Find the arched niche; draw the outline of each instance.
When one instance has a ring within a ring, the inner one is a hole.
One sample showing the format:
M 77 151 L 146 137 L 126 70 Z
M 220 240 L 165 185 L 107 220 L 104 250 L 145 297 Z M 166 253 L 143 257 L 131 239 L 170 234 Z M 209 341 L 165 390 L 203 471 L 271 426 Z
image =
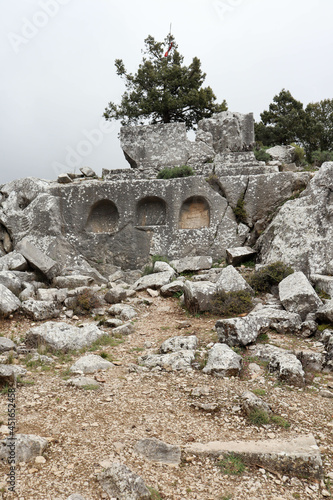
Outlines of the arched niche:
M 179 222 L 179 229 L 198 229 L 210 226 L 210 210 L 209 205 L 206 199 L 200 196 L 194 196 L 187 199 L 183 204 L 180 211 Z
M 149 226 L 164 225 L 166 221 L 166 204 L 164 200 L 158 197 L 150 196 L 151 197 L 146 197 L 140 200 L 137 205 L 136 216 L 136 226 Z
M 112 233 L 116 231 L 118 226 L 119 219 L 119 215 L 118 210 L 116 206 L 112 201 L 108 200 L 100 200 L 93 205 L 90 211 L 86 226 L 86 230 L 90 232 L 99 233 Z

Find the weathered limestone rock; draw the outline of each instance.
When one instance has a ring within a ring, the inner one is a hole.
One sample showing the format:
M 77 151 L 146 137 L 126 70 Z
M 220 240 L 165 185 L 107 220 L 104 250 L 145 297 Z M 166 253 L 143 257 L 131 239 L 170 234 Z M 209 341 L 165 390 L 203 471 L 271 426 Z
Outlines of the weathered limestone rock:
M 186 271 L 196 271 L 208 269 L 212 268 L 213 261 L 212 257 L 208 256 L 198 256 L 196 257 L 188 257 L 176 260 L 171 261 L 171 266 L 179 273 Z
M 308 326 L 303 324 L 301 318 L 299 314 L 267 306 L 257 310 L 255 310 L 249 313 L 250 317 L 254 316 L 254 317 L 266 319 L 270 326 L 270 328 L 275 330 L 279 333 L 284 334 L 293 334 L 300 333 Z
M 35 327 L 29 330 L 26 337 L 26 344 L 30 347 L 37 347 L 40 345 L 45 345 L 52 350 L 66 352 L 70 350 L 77 350 L 90 345 L 105 334 L 98 327 L 92 324 L 87 324 L 79 328 L 62 322 L 47 322 L 37 327 Z
M 39 436 L 34 435 L 16 434 L 15 437 L 15 463 L 28 462 L 38 456 L 41 456 L 46 449 L 48 445 L 48 441 L 44 438 Z M 14 443 L 10 439 L 6 439 L 0 442 L 0 460 L 7 460 L 10 452 L 10 446 Z
M 321 290 L 326 293 L 332 298 L 333 298 L 333 276 L 329 276 L 317 274 L 312 274 L 310 277 L 312 283 L 314 284 L 315 288 Z M 329 270 L 330 269 L 330 265 L 329 264 L 328 269 Z M 333 266 L 332 268 L 332 273 L 333 275 Z
M 253 351 L 254 355 L 263 360 L 270 362 L 268 367 L 270 372 L 277 372 L 278 378 L 283 381 L 287 382 L 289 384 L 299 386 L 303 386 L 305 382 L 305 374 L 301 363 L 294 354 L 272 345 L 267 345 L 257 344 Z
M 258 247 L 263 265 L 281 260 L 295 269 L 302 271 L 308 276 L 315 274 L 326 275 L 331 274 L 329 268 L 333 253 L 333 227 L 331 223 L 333 199 L 332 195 L 333 183 L 333 162 L 326 162 L 314 176 L 306 190 L 301 194 L 299 198 L 288 202 L 282 207 L 268 228 L 258 240 Z
M 59 317 L 60 313 L 60 309 L 57 307 L 57 303 L 53 301 L 36 300 L 28 299 L 22 303 L 21 307 L 25 314 L 30 317 L 36 321 L 40 321 L 54 318 Z
M 45 288 L 41 288 L 37 290 L 37 295 L 36 293 L 37 300 L 42 301 L 50 301 L 62 303 L 66 300 L 68 293 L 68 292 L 67 288 L 61 289 L 53 288 L 43 289 Z
M 121 286 L 116 286 L 112 288 L 105 294 L 104 299 L 107 302 L 111 304 L 116 304 L 120 302 L 126 298 L 127 296 L 126 289 L 125 289 Z
M 0 354 L 5 352 L 7 351 L 16 350 L 16 344 L 11 340 L 5 337 L 0 337 Z
M 135 318 L 138 314 L 134 308 L 126 304 L 116 304 L 112 305 L 108 312 L 110 314 L 120 318 L 120 319 L 124 321 L 128 321 Z
M 54 278 L 58 271 L 58 266 L 56 262 L 45 254 L 31 242 L 28 238 L 23 238 L 16 246 L 16 250 L 34 267 L 41 271 L 46 277 L 50 279 Z
M 98 371 L 105 370 L 109 369 L 115 366 L 114 364 L 106 360 L 98 355 L 92 354 L 88 354 L 77 360 L 70 368 L 71 373 L 79 373 L 81 372 L 85 374 L 94 373 Z
M 220 342 L 225 343 L 229 346 L 236 346 L 240 345 L 245 346 L 256 341 L 257 337 L 262 333 L 264 333 L 270 328 L 270 320 L 264 317 L 264 318 L 253 316 L 248 316 L 246 317 L 242 317 L 227 319 L 222 319 L 217 321 L 215 326 L 217 331 L 218 337 Z
M 17 375 L 12 365 L 0 364 L 0 386 L 12 386 L 15 384 Z
M 245 247 L 230 248 L 226 249 L 226 251 L 227 263 L 233 266 L 237 266 L 246 261 L 255 258 L 257 252 L 251 248 L 247 246 L 243 246 Z
M 257 410 L 262 410 L 268 413 L 268 414 L 272 413 L 271 407 L 270 407 L 268 403 L 267 403 L 250 391 L 246 391 L 240 396 L 241 400 L 242 407 L 246 414 L 249 415 L 254 411 Z
M 0 271 L 0 284 L 2 285 L 11 291 L 15 296 L 19 295 L 22 289 L 22 285 L 21 280 L 17 277 L 15 273 L 11 271 Z
M 216 293 L 216 285 L 210 282 L 204 281 L 199 282 L 185 281 L 184 286 L 184 293 L 185 305 L 187 309 L 193 312 L 202 312 L 211 310 L 212 306 L 212 302 Z
M 8 317 L 6 316 L 8 316 L 20 308 L 21 304 L 20 300 L 7 288 L 4 285 L 0 284 L 0 316 Z
M 174 278 L 175 274 L 176 274 L 174 269 L 167 262 L 161 261 L 156 261 L 153 268 L 154 272 L 154 273 L 169 272 Z
M 179 465 L 181 458 L 181 450 L 180 446 L 167 444 L 155 438 L 146 438 L 137 442 L 134 448 L 135 451 L 149 460 L 154 462 L 158 462 L 171 465 Z
M 80 376 L 78 377 L 71 378 L 66 381 L 66 384 L 72 386 L 82 389 L 86 388 L 87 386 L 92 387 L 98 388 L 100 387 L 98 382 L 94 379 L 89 377 Z
M 266 150 L 267 153 L 271 155 L 273 159 L 286 164 L 290 164 L 294 162 L 295 160 L 295 147 L 291 146 L 275 146 Z
M 321 479 L 323 474 L 322 467 L 322 462 L 319 448 L 312 434 L 305 436 L 300 436 L 283 440 L 251 441 L 211 442 L 206 444 L 198 443 L 192 443 L 187 445 L 183 448 L 185 454 L 216 458 L 233 453 L 234 454 L 241 457 L 246 463 L 260 465 L 268 470 L 273 470 L 282 474 L 289 474 L 303 478 L 308 478 Z
M 133 333 L 134 333 L 135 329 L 132 323 L 131 322 L 127 322 L 127 323 L 118 326 L 113 329 L 113 334 L 125 335 L 129 335 Z
M 170 338 L 163 342 L 160 348 L 160 354 L 166 354 L 170 352 L 175 352 L 185 350 L 192 350 L 192 351 L 196 350 L 198 343 L 198 338 L 194 335 L 189 336 L 178 336 Z
M 221 377 L 239 376 L 242 366 L 242 357 L 236 353 L 225 344 L 215 344 L 208 352 L 208 359 L 206 365 L 202 371 L 205 373 L 215 375 Z
M 325 302 L 323 306 L 319 307 L 319 308 L 316 313 L 316 319 L 322 323 L 333 323 L 333 298 L 332 300 L 326 301 Z
M 217 153 L 225 151 L 244 151 L 251 150 L 255 141 L 254 134 L 254 119 L 252 113 L 246 114 L 234 113 L 227 111 L 212 115 L 211 118 L 202 119 L 198 124 L 198 129 L 210 134 L 209 140 L 212 140 L 212 144 L 215 152 Z
M 322 371 L 325 363 L 325 355 L 322 353 L 320 353 L 309 350 L 301 349 L 303 350 L 295 350 L 294 353 L 299 361 L 301 362 L 304 371 L 309 372 L 313 372 L 317 373 Z
M 226 293 L 230 292 L 245 291 L 250 293 L 254 296 L 254 291 L 246 281 L 235 268 L 231 265 L 230 265 L 223 269 L 216 283 L 216 288 L 218 292 L 226 292 Z
M 302 272 L 295 272 L 287 277 L 279 283 L 279 296 L 284 308 L 291 312 L 295 312 L 299 314 L 304 321 L 308 313 L 316 312 L 319 307 L 322 306 L 322 302 L 306 277 Z
M 16 251 L 13 251 L 0 258 L 0 270 L 19 271 L 25 271 L 28 269 L 28 265 L 26 260 L 21 254 Z
M 89 167 L 81 167 L 80 170 L 84 177 L 93 178 L 93 177 L 97 177 L 96 173 Z
M 142 478 L 133 472 L 126 466 L 120 463 L 113 463 L 113 465 L 98 475 L 98 480 L 101 486 L 111 498 L 115 498 L 118 500 L 150 500 L 151 495 Z
M 182 280 L 176 280 L 174 281 L 161 287 L 160 292 L 163 297 L 169 297 L 173 296 L 173 294 L 181 292 L 183 292 L 184 288 L 184 281 Z
M 67 499 L 68 500 L 87 500 L 84 497 L 79 494 L 74 494 L 70 495 Z
M 72 180 L 70 176 L 69 175 L 65 173 L 62 173 L 58 175 L 57 182 L 61 184 L 68 184 L 72 182 Z
M 160 288 L 165 285 L 169 283 L 172 279 L 173 275 L 170 271 L 166 271 L 162 272 L 153 273 L 142 277 L 134 284 L 134 289 L 138 291 L 144 290 L 148 288 L 157 289 L 155 288 Z
M 158 367 L 168 371 L 189 370 L 191 369 L 191 365 L 195 358 L 194 351 L 187 350 L 179 351 L 161 355 L 162 354 L 149 354 L 142 356 L 138 358 L 138 362 L 143 365 L 150 369 Z
M 92 277 L 83 275 L 71 275 L 69 276 L 58 276 L 53 279 L 53 286 L 63 289 L 67 288 L 71 289 L 81 287 L 87 287 L 93 284 L 94 280 Z

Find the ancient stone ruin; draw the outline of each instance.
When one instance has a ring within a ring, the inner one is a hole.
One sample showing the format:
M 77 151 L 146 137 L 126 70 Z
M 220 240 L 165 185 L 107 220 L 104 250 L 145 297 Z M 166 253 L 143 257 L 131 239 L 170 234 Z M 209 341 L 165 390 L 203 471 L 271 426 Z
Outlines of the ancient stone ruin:
M 28 177 L 0 186 L 0 384 L 5 410 L 11 393 L 15 391 L 20 433 L 16 429 L 15 463 L 20 480 L 17 489 L 19 498 L 57 498 L 67 500 L 134 499 L 206 500 L 227 499 L 330 498 L 333 475 L 333 228 L 333 161 L 314 172 L 303 171 L 294 161 L 294 147 L 273 147 L 269 163 L 257 161 L 254 152 L 254 116 L 225 112 L 199 122 L 194 141 L 189 140 L 183 123 L 121 128 L 120 140 L 129 168 L 118 170 L 104 170 L 100 179 L 90 167 L 81 168 L 81 174 L 61 174 L 55 182 Z M 0 425 L 0 472 L 11 483 L 16 481 L 8 471 L 10 426 Z M 162 169 L 184 166 L 193 168 L 193 176 L 168 179 L 159 178 Z M 7 422 L 4 409 L 0 417 Z

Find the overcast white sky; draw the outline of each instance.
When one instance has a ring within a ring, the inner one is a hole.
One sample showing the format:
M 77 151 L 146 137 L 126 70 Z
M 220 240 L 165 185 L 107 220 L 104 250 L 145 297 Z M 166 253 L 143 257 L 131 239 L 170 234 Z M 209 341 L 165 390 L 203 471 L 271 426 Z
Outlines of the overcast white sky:
M 201 59 L 203 69 L 207 74 L 205 85 L 211 85 L 219 101 L 226 99 L 230 110 L 245 113 L 253 111 L 257 120 L 281 88 L 289 89 L 294 97 L 304 103 L 333 97 L 332 30 L 333 0 L 151 0 L 0 0 L 0 52 L 1 70 L 0 91 L 0 185 L 16 178 L 31 176 L 55 180 L 59 172 L 78 170 L 80 166 L 90 166 L 100 175 L 102 168 L 123 168 L 128 165 L 123 156 L 118 139 L 119 125 L 115 124 L 104 131 L 102 114 L 108 102 L 119 100 L 124 89 L 123 81 L 116 75 L 114 64 L 115 58 L 122 58 L 127 68 L 134 72 L 142 58 L 143 41 L 149 33 L 161 42 L 168 33 L 170 24 L 187 65 L 195 55 Z

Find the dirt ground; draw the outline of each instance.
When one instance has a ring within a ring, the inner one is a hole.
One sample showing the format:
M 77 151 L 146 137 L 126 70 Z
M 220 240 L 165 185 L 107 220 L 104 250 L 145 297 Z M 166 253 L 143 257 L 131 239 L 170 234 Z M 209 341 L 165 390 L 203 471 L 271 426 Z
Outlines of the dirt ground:
M 255 467 L 248 468 L 240 475 L 223 475 L 217 463 L 209 459 L 192 459 L 175 467 L 149 462 L 132 451 L 136 441 L 146 437 L 155 437 L 167 443 L 181 445 L 192 442 L 271 439 L 279 437 L 287 439 L 300 434 L 313 433 L 321 450 L 325 475 L 333 472 L 333 399 L 322 398 L 319 391 L 333 386 L 333 374 L 316 374 L 312 382 L 302 389 L 280 383 L 263 369 L 256 377 L 251 375 L 247 368 L 250 351 L 244 350 L 245 369 L 241 378 L 216 378 L 196 370 L 187 373 L 160 371 L 135 372 L 129 370 L 129 363 L 137 363 L 138 356 L 156 351 L 164 340 L 176 335 L 197 335 L 203 360 L 208 344 L 217 340 L 214 326 L 217 318 L 209 315 L 191 316 L 182 309 L 178 299 L 156 297 L 151 305 L 139 305 L 139 317 L 135 322 L 135 333 L 122 339 L 115 339 L 114 345 L 103 346 L 92 352 L 99 354 L 104 350 L 117 367 L 96 375 L 101 387 L 97 390 L 79 389 L 66 385 L 69 368 L 80 354 L 54 356 L 55 363 L 50 368 L 43 366 L 29 367 L 27 374 L 17 388 L 17 433 L 34 434 L 49 438 L 50 444 L 44 455 L 46 462 L 41 464 L 33 462 L 18 465 L 16 472 L 17 489 L 14 495 L 7 492 L 8 464 L 0 465 L 0 484 L 2 498 L 26 500 L 66 500 L 70 494 L 79 493 L 87 500 L 108 498 L 98 484 L 96 477 L 110 462 L 118 461 L 125 464 L 144 479 L 147 486 L 153 488 L 153 499 L 183 500 L 322 499 L 322 490 L 330 488 L 329 480 L 323 483 L 283 476 Z M 282 428 L 275 425 L 255 426 L 243 414 L 239 405 L 239 395 L 246 390 L 260 389 L 264 400 L 270 403 L 275 413 L 289 422 L 290 428 Z M 32 322 L 19 315 L 10 320 L 1 320 L 0 334 L 21 343 Z M 205 412 L 190 405 L 199 399 L 190 395 L 194 387 L 209 387 L 209 394 L 200 398 L 200 402 L 220 404 L 217 412 Z M 271 334 L 270 342 L 286 347 L 299 344 L 316 349 L 314 338 L 308 341 Z M 7 393 L 0 394 L 0 414 L 2 438 L 6 437 L 4 425 L 7 421 Z M 72 325 L 93 320 L 88 316 L 77 321 L 65 320 Z M 19 365 L 26 366 L 26 356 L 20 354 Z M 184 320 L 189 323 L 185 329 L 178 328 Z

